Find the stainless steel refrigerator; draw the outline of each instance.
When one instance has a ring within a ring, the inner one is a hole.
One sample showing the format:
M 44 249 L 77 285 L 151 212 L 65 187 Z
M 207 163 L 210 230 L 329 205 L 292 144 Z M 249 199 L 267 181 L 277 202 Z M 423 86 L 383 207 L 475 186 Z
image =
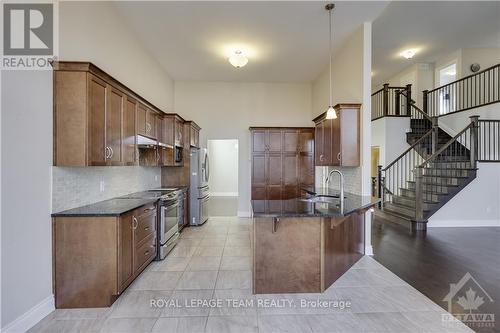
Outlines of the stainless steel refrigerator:
M 209 217 L 208 214 L 208 206 L 210 197 L 208 184 L 209 178 L 209 162 L 207 150 L 206 148 L 191 148 L 190 153 L 190 220 L 190 225 L 195 226 L 201 225 L 207 221 Z

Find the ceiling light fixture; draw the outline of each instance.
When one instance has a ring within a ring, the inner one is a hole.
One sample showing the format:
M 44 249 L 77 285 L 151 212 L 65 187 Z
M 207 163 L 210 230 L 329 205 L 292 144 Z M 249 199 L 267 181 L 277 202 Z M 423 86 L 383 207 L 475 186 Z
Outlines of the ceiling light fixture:
M 413 58 L 416 53 L 417 52 L 413 49 L 409 49 L 404 51 L 400 54 L 400 55 L 409 60 L 409 59 Z
M 332 94 L 332 38 L 333 34 L 332 29 L 332 12 L 335 7 L 336 6 L 332 3 L 325 5 L 325 9 L 329 11 L 329 105 L 326 114 L 326 119 L 335 119 L 337 118 L 337 114 L 335 108 L 333 107 Z
M 248 63 L 248 59 L 247 57 L 243 55 L 242 51 L 238 50 L 234 51 L 234 54 L 229 57 L 228 60 L 234 67 L 239 68 L 243 67 Z

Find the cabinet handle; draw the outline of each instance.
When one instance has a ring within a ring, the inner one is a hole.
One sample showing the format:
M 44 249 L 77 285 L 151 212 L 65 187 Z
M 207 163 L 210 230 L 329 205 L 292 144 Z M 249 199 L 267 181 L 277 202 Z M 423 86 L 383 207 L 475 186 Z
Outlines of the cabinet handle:
M 109 147 L 106 146 L 105 149 L 105 159 L 108 159 L 110 157 L 109 154 Z
M 340 151 L 337 155 L 338 162 L 339 161 L 341 161 L 341 155 Z
M 277 231 L 278 223 L 280 220 L 279 218 L 275 217 L 274 219 L 273 217 L 272 232 L 273 233 L 275 233 Z
M 320 161 L 324 162 L 322 161 L 324 161 L 324 156 L 322 153 L 320 156 Z
M 138 221 L 134 215 L 133 220 L 132 227 L 134 230 L 137 229 L 138 225 Z
M 113 147 L 109 147 L 110 151 L 110 154 L 109 158 L 111 158 L 113 156 L 114 152 L 112 148 Z
M 149 255 L 149 250 L 147 250 L 144 254 L 145 256 Z
M 149 227 L 145 227 L 144 230 L 147 231 L 149 230 Z

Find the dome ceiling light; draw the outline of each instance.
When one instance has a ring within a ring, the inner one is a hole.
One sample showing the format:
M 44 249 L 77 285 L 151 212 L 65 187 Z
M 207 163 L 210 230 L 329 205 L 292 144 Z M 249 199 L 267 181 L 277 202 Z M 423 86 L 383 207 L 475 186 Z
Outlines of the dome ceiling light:
M 235 50 L 233 55 L 231 55 L 228 59 L 229 63 L 235 67 L 238 68 L 244 67 L 248 62 L 248 58 L 239 50 Z

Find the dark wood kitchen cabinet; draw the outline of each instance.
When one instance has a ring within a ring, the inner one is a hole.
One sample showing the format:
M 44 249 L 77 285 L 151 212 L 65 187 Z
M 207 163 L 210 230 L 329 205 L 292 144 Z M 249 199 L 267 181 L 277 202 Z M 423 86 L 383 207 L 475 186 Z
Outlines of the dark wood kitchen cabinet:
M 56 308 L 71 308 L 104 307 L 111 306 L 116 299 L 148 265 L 156 257 L 156 222 L 157 212 L 156 203 L 142 206 L 128 213 L 118 216 L 66 216 L 53 218 L 54 284 Z
M 136 165 L 140 162 L 137 150 L 136 134 L 141 134 L 156 140 L 158 116 L 163 112 L 157 108 L 93 64 L 86 62 L 55 62 L 53 75 L 54 107 L 54 113 L 53 162 L 55 166 L 75 166 Z
M 285 199 L 299 197 L 301 193 L 300 187 L 312 186 L 314 183 L 314 128 L 278 128 L 250 127 L 252 147 L 252 164 L 251 168 L 252 186 L 252 199 L 258 200 L 261 199 Z
M 193 121 L 186 121 L 184 124 L 184 137 L 185 135 L 184 142 L 185 144 L 184 148 L 194 147 L 199 148 L 200 148 L 199 135 L 201 128 Z
M 360 114 L 361 104 L 338 104 L 334 107 L 337 111 L 337 119 L 326 119 L 326 112 L 317 117 L 313 120 L 316 124 L 315 131 L 315 165 L 320 166 L 360 166 Z

